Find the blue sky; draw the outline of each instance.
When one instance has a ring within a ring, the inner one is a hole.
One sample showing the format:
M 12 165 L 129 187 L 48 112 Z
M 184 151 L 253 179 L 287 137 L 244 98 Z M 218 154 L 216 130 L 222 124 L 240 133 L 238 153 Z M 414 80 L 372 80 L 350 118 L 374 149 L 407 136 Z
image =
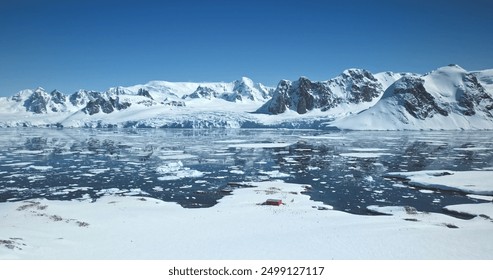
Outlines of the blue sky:
M 405 71 L 423 73 L 451 63 L 456 63 L 469 70 L 493 68 L 493 0 L 449 1 L 434 0 L 400 1 L 306 1 L 291 0 L 277 1 L 237 1 L 217 0 L 203 1 L 181 0 L 172 1 L 50 0 L 1 0 L 0 5 L 0 96 L 9 96 L 22 89 L 41 86 L 48 90 L 58 89 L 68 95 L 80 88 L 103 91 L 112 86 L 144 83 L 150 80 L 189 81 L 232 81 L 244 75 L 264 84 L 275 86 L 280 79 L 296 79 L 300 76 L 306 76 L 314 80 L 324 80 L 334 77 L 347 68 L 364 68 L 373 72 L 390 71 L 398 72 Z

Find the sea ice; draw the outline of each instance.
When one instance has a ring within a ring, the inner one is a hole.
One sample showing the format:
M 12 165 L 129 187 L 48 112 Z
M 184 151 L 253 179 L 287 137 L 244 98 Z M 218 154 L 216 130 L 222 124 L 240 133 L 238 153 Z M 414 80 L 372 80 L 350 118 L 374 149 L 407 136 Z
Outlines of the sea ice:
M 157 178 L 157 179 L 161 181 L 165 181 L 178 180 L 184 178 L 190 178 L 201 177 L 205 174 L 199 171 L 190 169 L 191 168 L 184 167 L 181 161 L 175 162 L 170 162 L 160 166 L 156 168 L 156 172 L 163 175 Z
M 387 177 L 402 178 L 410 181 L 406 182 L 411 186 L 420 187 L 447 190 L 452 190 L 459 191 L 471 194 L 488 195 L 493 195 L 493 186 L 491 183 L 491 178 L 493 178 L 493 171 L 461 171 L 439 170 L 424 170 L 426 171 L 404 172 L 392 172 L 385 175 Z
M 285 143 L 281 142 L 279 143 L 246 143 L 232 144 L 228 145 L 228 148 L 255 148 L 259 149 L 264 148 L 283 148 L 288 147 L 292 145 L 292 143 Z
M 392 154 L 387 153 L 369 153 L 360 152 L 356 153 L 342 153 L 339 155 L 345 157 L 362 158 L 377 158 L 381 156 L 390 155 Z
M 493 219 L 493 203 L 479 203 L 477 204 L 461 204 L 445 206 L 444 209 L 448 210 L 449 211 L 468 214 L 476 216 L 481 215 L 485 216 L 491 219 Z
M 28 169 L 32 169 L 38 171 L 47 171 L 54 168 L 52 167 L 54 166 L 40 166 L 32 165 L 25 168 Z
M 272 171 L 259 171 L 260 174 L 266 175 L 271 178 L 281 178 L 290 177 L 291 175 L 278 171 L 279 170 L 276 170 Z

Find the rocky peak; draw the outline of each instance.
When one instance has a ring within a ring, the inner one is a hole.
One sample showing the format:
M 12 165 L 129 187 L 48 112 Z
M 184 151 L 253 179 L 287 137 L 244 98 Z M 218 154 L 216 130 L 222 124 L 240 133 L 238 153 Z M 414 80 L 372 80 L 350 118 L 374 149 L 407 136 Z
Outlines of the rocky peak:
M 269 90 L 264 87 L 260 84 L 256 84 L 250 79 L 246 77 L 243 77 L 239 80 L 234 81 L 233 93 L 232 96 L 228 96 L 226 99 L 231 101 L 240 100 L 244 98 L 255 101 L 258 100 L 264 100 L 268 98 L 270 94 Z
M 314 82 L 306 77 L 301 77 L 296 81 L 292 83 L 285 81 L 280 82 L 270 102 L 259 109 L 259 112 L 274 114 L 278 114 L 285 111 L 283 104 L 288 109 L 294 110 L 300 114 L 304 114 L 311 110 L 318 108 L 325 111 L 338 106 L 343 103 L 349 103 L 358 104 L 364 102 L 370 102 L 381 96 L 384 92 L 384 88 L 382 84 L 373 74 L 366 70 L 360 69 L 348 69 L 336 78 L 323 82 Z
M 122 101 L 119 97 L 108 97 L 100 94 L 97 98 L 90 101 L 87 104 L 82 110 L 85 114 L 93 115 L 102 112 L 106 114 L 111 113 L 116 110 L 123 110 L 131 106 L 131 103 Z
M 50 93 L 51 99 L 51 101 L 55 103 L 56 104 L 65 104 L 67 98 L 64 94 L 59 91 L 55 89 Z
M 31 112 L 36 114 L 40 114 L 47 113 L 47 105 L 50 99 L 50 97 L 43 88 L 39 87 L 37 89 L 33 91 L 31 95 L 24 101 L 24 106 L 28 112 Z
M 389 95 L 394 95 L 398 102 L 398 104 L 402 104 L 408 113 L 415 118 L 423 120 L 426 118 L 430 118 L 436 114 L 447 116 L 450 110 L 446 104 L 440 104 L 433 95 L 426 90 L 423 79 L 418 77 L 404 77 L 395 83 L 384 96 L 385 98 Z
M 366 78 L 372 81 L 377 81 L 377 80 L 373 75 L 372 73 L 364 69 L 359 69 L 353 68 L 345 70 L 341 75 L 343 79 L 350 79 L 356 81 L 362 81 Z
M 81 106 L 85 106 L 88 102 L 93 101 L 99 98 L 102 94 L 102 93 L 94 91 L 82 90 L 82 89 L 70 95 L 69 99 L 71 103 L 75 106 L 79 107 Z
M 181 98 L 185 99 L 190 98 L 194 99 L 197 98 L 202 98 L 211 99 L 218 96 L 219 95 L 214 89 L 204 86 L 198 86 L 196 90 L 192 93 L 188 95 L 185 95 Z
M 137 95 L 139 96 L 143 96 L 153 100 L 153 97 L 150 95 L 149 91 L 143 88 L 140 88 L 138 91 Z

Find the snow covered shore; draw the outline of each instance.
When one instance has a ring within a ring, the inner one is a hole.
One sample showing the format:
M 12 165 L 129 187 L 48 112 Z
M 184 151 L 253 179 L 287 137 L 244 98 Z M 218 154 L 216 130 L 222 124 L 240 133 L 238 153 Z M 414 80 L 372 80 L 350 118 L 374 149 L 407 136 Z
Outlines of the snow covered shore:
M 1 221 L 0 240 L 0 259 L 6 259 L 493 259 L 493 221 L 483 215 L 467 221 L 436 213 L 418 213 L 410 211 L 382 208 L 380 212 L 394 215 L 380 216 L 360 216 L 332 210 L 330 206 L 312 201 L 302 193 L 306 185 L 289 184 L 281 181 L 270 182 L 248 183 L 249 187 L 235 189 L 233 195 L 224 197 L 215 207 L 199 209 L 185 209 L 174 203 L 163 202 L 152 198 L 107 196 L 92 203 L 88 201 L 61 201 L 33 200 L 0 204 Z M 276 206 L 261 205 L 269 198 L 282 199 L 284 205 Z

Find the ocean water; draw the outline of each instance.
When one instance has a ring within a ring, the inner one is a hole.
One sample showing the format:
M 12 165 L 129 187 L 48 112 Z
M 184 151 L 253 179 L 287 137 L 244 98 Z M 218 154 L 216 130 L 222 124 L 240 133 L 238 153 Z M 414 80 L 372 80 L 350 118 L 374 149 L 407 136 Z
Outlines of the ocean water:
M 339 210 L 355 214 L 367 215 L 372 214 L 366 207 L 370 205 L 389 206 L 411 206 L 420 211 L 441 212 L 445 205 L 480 202 L 459 192 L 420 189 L 409 186 L 405 181 L 384 177 L 387 172 L 448 169 L 457 171 L 476 170 L 493 167 L 493 131 L 453 131 L 341 132 L 310 130 L 215 129 L 205 130 L 167 129 L 56 129 L 18 128 L 0 130 L 0 202 L 42 198 L 53 200 L 95 200 L 104 195 L 144 196 L 177 203 L 188 208 L 213 207 L 224 195 L 235 195 L 230 192 L 241 185 L 237 182 L 276 180 L 311 185 L 306 193 L 312 200 L 321 201 Z

